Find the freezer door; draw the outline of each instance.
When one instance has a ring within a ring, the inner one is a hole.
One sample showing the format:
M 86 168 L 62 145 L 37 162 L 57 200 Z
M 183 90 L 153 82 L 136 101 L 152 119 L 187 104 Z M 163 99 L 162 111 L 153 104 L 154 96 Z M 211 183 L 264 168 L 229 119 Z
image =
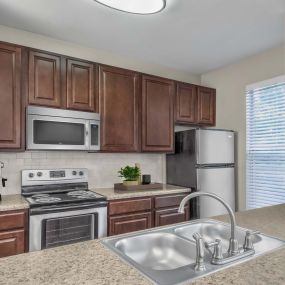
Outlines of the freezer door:
M 209 168 L 197 169 L 197 183 L 198 191 L 209 192 L 217 195 L 224 199 L 231 207 L 235 212 L 235 171 L 233 166 L 229 168 Z M 199 208 L 200 218 L 212 217 L 213 216 L 226 214 L 227 212 L 225 208 L 221 203 L 214 199 L 210 197 L 199 197 Z
M 230 131 L 212 130 L 204 130 L 200 129 L 196 131 L 196 146 L 197 152 L 196 154 L 197 164 L 229 164 L 234 163 L 234 132 Z

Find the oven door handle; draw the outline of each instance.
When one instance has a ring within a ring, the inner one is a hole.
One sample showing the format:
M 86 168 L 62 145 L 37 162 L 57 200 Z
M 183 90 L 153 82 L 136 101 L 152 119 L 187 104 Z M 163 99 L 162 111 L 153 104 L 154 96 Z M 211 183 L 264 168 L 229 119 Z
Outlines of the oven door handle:
M 30 215 L 36 215 L 48 213 L 57 212 L 71 211 L 76 210 L 80 210 L 94 208 L 106 207 L 107 206 L 107 202 L 105 201 L 100 201 L 95 203 L 75 204 L 71 204 L 54 207 L 48 206 L 44 206 L 36 208 L 30 208 Z

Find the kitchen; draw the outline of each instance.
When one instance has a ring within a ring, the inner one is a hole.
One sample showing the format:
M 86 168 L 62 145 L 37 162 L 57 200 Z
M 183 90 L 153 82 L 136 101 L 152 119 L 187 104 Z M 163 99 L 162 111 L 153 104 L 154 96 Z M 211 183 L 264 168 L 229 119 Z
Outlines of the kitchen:
M 0 152 L 1 169 L 0 236 L 0 284 L 164 284 L 180 284 L 187 281 L 202 284 L 232 283 L 237 284 L 284 284 L 284 250 L 278 245 L 273 252 L 258 256 L 267 235 L 276 237 L 280 244 L 285 239 L 284 224 L 284 185 L 279 177 L 285 174 L 282 168 L 282 133 L 275 131 L 281 129 L 283 108 L 285 63 L 284 50 L 284 2 L 276 0 L 273 6 L 266 1 L 231 3 L 224 1 L 161 1 L 164 5 L 147 15 L 139 15 L 136 10 L 128 13 L 109 7 L 113 1 L 70 1 L 68 5 L 57 1 L 12 1 L 0 0 Z M 183 197 L 200 191 L 214 194 L 225 200 L 235 212 L 237 241 L 242 248 L 246 234 L 237 227 L 261 232 L 248 239 L 254 243 L 255 255 L 221 266 L 212 264 L 206 244 L 221 237 L 224 254 L 230 235 L 230 220 L 222 203 L 210 197 L 193 198 L 184 204 L 184 212 L 178 212 Z M 206 271 L 199 272 L 194 270 L 200 238 L 196 240 L 182 236 L 181 227 L 195 224 L 196 218 L 209 218 L 218 215 L 226 215 L 214 218 L 227 223 L 225 237 L 216 233 L 220 225 L 212 224 L 214 232 L 207 238 L 207 230 L 199 229 L 204 241 Z M 166 270 L 150 270 L 138 260 L 122 253 L 126 248 L 123 240 L 145 234 L 162 236 L 129 250 L 142 250 L 150 264 L 176 267 Z M 57 231 L 57 240 L 49 240 L 49 228 L 70 223 L 69 217 L 77 226 L 87 224 L 82 236 L 76 237 L 77 232 L 71 232 L 71 238 L 64 240 L 63 227 Z M 140 170 L 139 177 L 129 179 L 121 176 L 125 166 Z M 169 248 L 163 248 L 160 260 L 155 260 L 150 245 L 156 242 L 155 247 L 170 243 Z M 262 144 L 266 146 L 264 157 L 255 156 L 255 146 L 259 151 Z M 141 185 L 129 186 L 121 185 L 124 179 L 135 181 Z M 33 217 L 52 215 L 38 222 L 36 231 Z M 112 249 L 112 242 L 121 244 L 121 251 Z M 165 281 L 166 271 L 170 272 L 174 279 Z M 32 201 L 34 195 L 39 195 L 41 203 Z M 266 116 L 270 111 L 278 114 L 273 118 Z M 281 151 L 272 155 L 269 150 L 277 148 Z M 61 11 L 67 7 L 70 14 L 63 15 Z M 189 38 L 185 36 L 184 25 L 188 27 Z M 178 251 L 184 243 L 189 250 Z M 255 110 L 257 101 L 265 104 Z M 47 202 L 47 196 L 52 197 L 54 203 Z M 258 139 L 262 134 L 266 143 Z M 163 265 L 163 257 L 170 262 Z M 217 40 L 225 42 L 222 47 Z M 170 240 L 166 239 L 172 229 Z M 272 171 L 266 171 L 266 164 Z

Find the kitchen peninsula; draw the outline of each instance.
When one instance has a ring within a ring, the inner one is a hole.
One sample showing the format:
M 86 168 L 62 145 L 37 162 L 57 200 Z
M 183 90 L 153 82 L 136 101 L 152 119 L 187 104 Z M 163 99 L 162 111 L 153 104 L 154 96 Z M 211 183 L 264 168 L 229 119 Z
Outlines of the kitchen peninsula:
M 100 239 L 31 253 L 23 254 L 6 258 L 2 258 L 0 264 L 0 285 L 14 285 L 18 284 L 25 285 L 35 284 L 50 285 L 75 285 L 79 284 L 83 285 L 96 284 L 105 285 L 109 284 L 128 285 L 134 284 L 139 285 L 146 285 L 151 284 L 151 282 L 125 263 L 101 244 Z M 285 272 L 284 268 L 285 260 L 285 248 L 281 249 L 249 261 L 229 268 L 198 280 L 193 283 L 198 285 L 207 284 L 259 284 L 285 284 Z M 258 230 L 266 234 L 285 239 L 285 204 L 236 213 L 237 223 L 240 226 Z M 227 221 L 227 216 L 216 217 L 216 219 L 223 221 Z

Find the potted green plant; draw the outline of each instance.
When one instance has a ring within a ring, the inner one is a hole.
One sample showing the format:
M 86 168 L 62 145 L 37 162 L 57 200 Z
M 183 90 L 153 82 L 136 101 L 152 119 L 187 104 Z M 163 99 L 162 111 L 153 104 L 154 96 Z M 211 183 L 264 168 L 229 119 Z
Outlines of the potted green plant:
M 139 180 L 140 174 L 140 168 L 136 166 L 132 167 L 133 166 L 126 166 L 121 168 L 118 172 L 120 175 L 118 176 L 124 178 L 123 183 L 123 184 L 127 186 L 138 185 L 139 183 L 138 178 Z

